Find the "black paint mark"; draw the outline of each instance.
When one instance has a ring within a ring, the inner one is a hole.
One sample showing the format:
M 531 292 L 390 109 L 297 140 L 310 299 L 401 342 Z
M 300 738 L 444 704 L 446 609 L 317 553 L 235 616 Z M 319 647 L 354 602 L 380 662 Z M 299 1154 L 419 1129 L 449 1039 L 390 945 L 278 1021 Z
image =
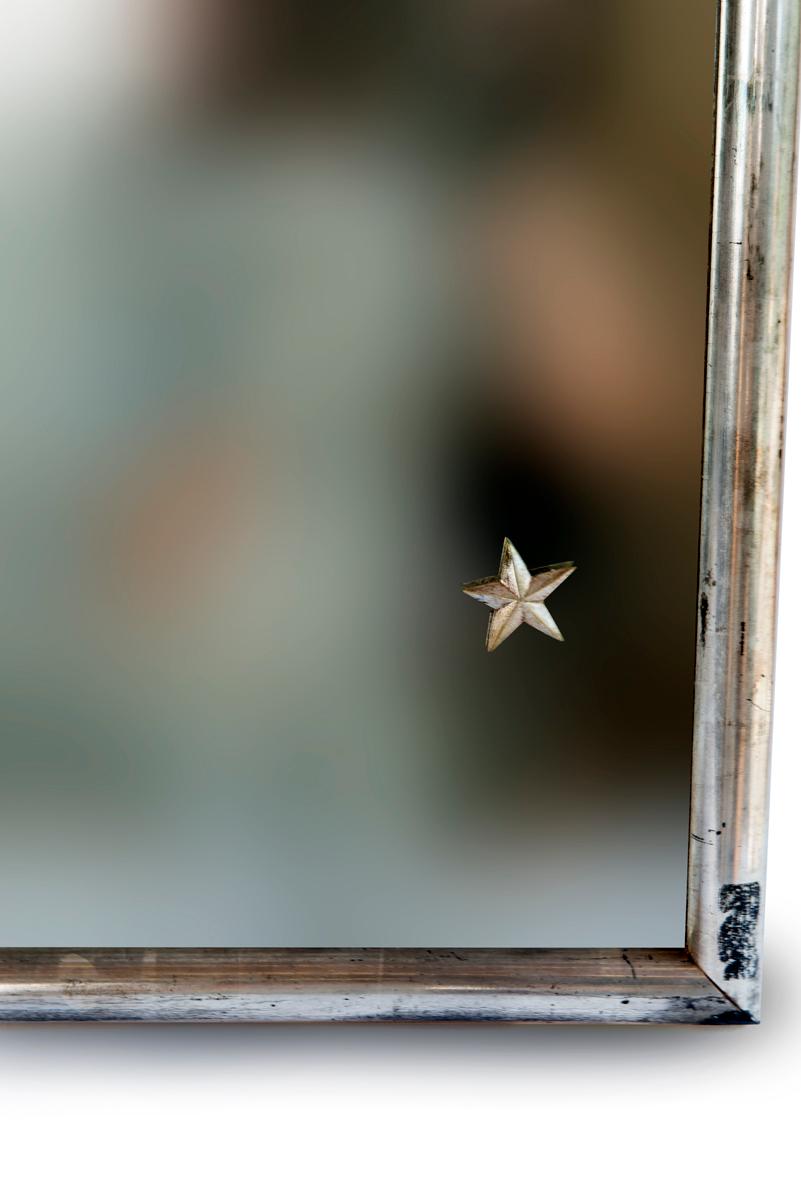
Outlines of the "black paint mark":
M 754 1018 L 747 1012 L 740 1010 L 728 1010 L 711 1015 L 705 1018 L 699 1023 L 705 1025 L 738 1025 L 755 1024 Z
M 745 650 L 745 635 L 746 625 L 743 620 L 740 625 L 739 653 L 741 657 L 744 656 Z
M 701 644 L 705 645 L 706 636 L 709 602 L 706 593 L 702 592 L 700 599 L 700 636 Z
M 759 963 L 756 944 L 756 930 L 760 907 L 760 883 L 732 884 L 722 886 L 719 893 L 720 911 L 727 914 L 718 932 L 718 949 L 720 960 L 724 965 L 724 980 L 756 978 Z

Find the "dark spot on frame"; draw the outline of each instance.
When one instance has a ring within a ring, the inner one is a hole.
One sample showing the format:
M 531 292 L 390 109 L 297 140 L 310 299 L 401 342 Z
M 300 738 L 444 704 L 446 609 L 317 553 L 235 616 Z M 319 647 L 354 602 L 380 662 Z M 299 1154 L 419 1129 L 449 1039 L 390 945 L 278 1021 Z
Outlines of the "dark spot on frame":
M 739 653 L 741 657 L 744 656 L 745 650 L 745 637 L 746 625 L 743 620 L 740 625 Z
M 724 964 L 724 980 L 755 978 L 757 974 L 759 962 L 756 941 L 756 933 L 760 907 L 760 883 L 745 884 L 730 884 L 722 886 L 719 893 L 719 905 L 721 912 L 726 914 L 718 933 L 718 949 L 720 961 Z
M 699 612 L 700 618 L 700 640 L 702 645 L 705 644 L 707 625 L 709 602 L 706 592 L 702 592 L 700 598 Z
M 759 94 L 759 88 L 756 80 L 751 80 L 747 83 L 746 94 L 746 104 L 749 114 L 754 115 L 757 109 Z
M 739 1025 L 756 1024 L 754 1018 L 748 1013 L 742 1010 L 726 1010 L 726 1011 L 708 1016 L 702 1020 L 699 1024 L 706 1025 Z

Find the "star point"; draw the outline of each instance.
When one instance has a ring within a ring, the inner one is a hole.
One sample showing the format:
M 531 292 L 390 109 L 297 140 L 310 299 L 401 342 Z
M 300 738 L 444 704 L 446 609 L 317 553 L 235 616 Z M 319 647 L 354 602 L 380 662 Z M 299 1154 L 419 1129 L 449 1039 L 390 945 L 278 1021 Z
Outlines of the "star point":
M 547 598 L 576 568 L 574 563 L 553 564 L 531 573 L 510 539 L 505 537 L 497 576 L 484 578 L 462 586 L 465 594 L 488 605 L 492 610 L 486 636 L 486 650 L 493 651 L 524 623 L 556 640 L 563 641 L 563 636 L 545 604 Z

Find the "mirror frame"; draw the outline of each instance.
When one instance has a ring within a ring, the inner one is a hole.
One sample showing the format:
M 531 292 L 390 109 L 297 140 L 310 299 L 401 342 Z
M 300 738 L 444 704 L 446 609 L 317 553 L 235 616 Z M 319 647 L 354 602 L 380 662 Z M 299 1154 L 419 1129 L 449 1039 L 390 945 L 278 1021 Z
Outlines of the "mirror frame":
M 720 0 L 718 7 L 715 140 L 712 199 L 696 663 L 696 678 L 686 946 L 673 949 L 89 949 L 39 948 L 0 950 L 0 1020 L 265 1021 L 483 1020 L 742 1024 L 759 1020 L 762 934 L 788 315 L 795 163 L 801 0 Z

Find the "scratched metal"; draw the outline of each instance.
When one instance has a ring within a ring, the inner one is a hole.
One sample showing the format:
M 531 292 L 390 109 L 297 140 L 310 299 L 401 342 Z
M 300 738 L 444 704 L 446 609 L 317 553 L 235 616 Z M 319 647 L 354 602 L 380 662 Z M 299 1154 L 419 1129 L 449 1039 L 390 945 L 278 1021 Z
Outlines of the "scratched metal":
M 781 470 L 799 53 L 799 0 L 723 0 L 719 22 L 716 137 L 711 252 L 697 648 L 694 766 L 690 847 L 687 943 L 701 968 L 740 1006 L 757 1020 L 760 1011 L 761 953 L 774 655 Z
M 271 950 L 243 949 L 107 950 L 65 949 L 0 952 L 0 1017 L 11 1020 L 346 1022 L 363 1021 L 502 1021 L 732 1024 L 748 1020 L 681 950 L 533 950 L 429 949 Z

